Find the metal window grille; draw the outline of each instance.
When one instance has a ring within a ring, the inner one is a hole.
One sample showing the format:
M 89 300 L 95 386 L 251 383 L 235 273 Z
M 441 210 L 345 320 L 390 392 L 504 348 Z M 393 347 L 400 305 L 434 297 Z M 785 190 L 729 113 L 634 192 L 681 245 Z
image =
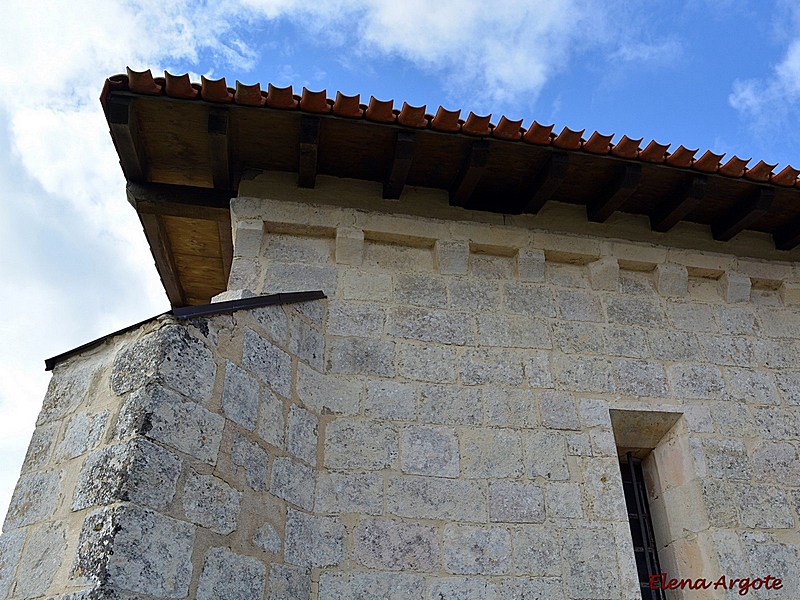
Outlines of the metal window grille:
M 664 590 L 660 589 L 650 590 L 650 577 L 661 573 L 653 530 L 641 468 L 640 464 L 635 464 L 632 455 L 629 451 L 626 456 L 627 463 L 620 462 L 620 467 L 625 498 L 633 542 L 635 556 L 641 593 L 644 600 L 665 600 Z

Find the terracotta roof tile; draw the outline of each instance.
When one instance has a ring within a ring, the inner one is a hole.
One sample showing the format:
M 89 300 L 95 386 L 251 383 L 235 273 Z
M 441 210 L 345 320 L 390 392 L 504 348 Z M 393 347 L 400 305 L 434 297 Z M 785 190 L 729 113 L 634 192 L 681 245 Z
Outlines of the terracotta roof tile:
M 428 124 L 428 120 L 426 117 L 426 105 L 415 107 L 404 102 L 397 119 L 399 124 L 407 127 L 422 128 L 426 127 Z
M 639 148 L 643 138 L 636 139 L 632 139 L 625 135 L 623 135 L 619 142 L 615 144 L 611 151 L 612 155 L 620 158 L 633 159 L 638 157 L 639 153 Z
M 487 136 L 491 134 L 490 124 L 491 114 L 484 116 L 480 116 L 476 115 L 471 111 L 468 117 L 462 128 L 462 132 L 469 135 L 478 136 Z
M 542 125 L 534 121 L 527 131 L 521 127 L 522 121 L 513 121 L 502 115 L 496 127 L 490 123 L 490 116 L 479 116 L 471 113 L 465 122 L 459 119 L 460 110 L 451 111 L 439 106 L 434 117 L 425 113 L 426 106 L 414 107 L 404 103 L 402 110 L 393 109 L 393 100 L 380 101 L 372 97 L 368 107 L 359 104 L 359 96 L 346 96 L 337 91 L 335 101 L 327 98 L 326 91 L 313 92 L 304 88 L 301 97 L 294 95 L 291 86 L 280 88 L 269 84 L 266 95 L 258 84 L 244 85 L 237 81 L 235 90 L 227 87 L 224 78 L 212 81 L 202 76 L 200 84 L 190 82 L 188 74 L 175 75 L 165 72 L 165 77 L 153 77 L 150 70 L 139 72 L 127 68 L 127 74 L 111 76 L 106 81 L 101 101 L 112 91 L 129 91 L 133 93 L 151 95 L 166 95 L 172 98 L 189 100 L 200 98 L 206 101 L 276 109 L 297 110 L 319 114 L 334 114 L 341 117 L 360 118 L 383 123 L 397 123 L 406 127 L 425 128 L 443 132 L 492 137 L 499 140 L 522 142 L 596 154 L 610 154 L 618 158 L 666 164 L 671 167 L 684 168 L 736 178 L 741 177 L 758 182 L 768 182 L 785 187 L 800 186 L 800 170 L 787 165 L 778 174 L 773 173 L 774 166 L 760 160 L 752 169 L 746 169 L 747 162 L 734 156 L 722 167 L 720 162 L 724 156 L 706 150 L 700 158 L 693 158 L 698 151 L 679 146 L 671 155 L 667 153 L 669 146 L 651 141 L 644 150 L 640 149 L 641 139 L 635 140 L 624 135 L 615 145 L 611 143 L 612 136 L 594 132 L 585 142 L 581 137 L 585 130 L 575 131 L 565 127 L 557 136 L 552 133 L 554 125 Z
M 605 155 L 609 153 L 611 149 L 610 143 L 613 136 L 613 134 L 609 135 L 603 135 L 596 131 L 595 131 L 583 145 L 583 150 L 595 154 Z
M 526 142 L 539 145 L 551 145 L 553 137 L 552 132 L 554 125 L 544 126 L 535 121 L 534 120 L 531 126 L 523 135 L 522 139 Z
M 560 133 L 556 137 L 553 141 L 553 146 L 558 148 L 570 150 L 576 150 L 581 147 L 582 139 L 581 137 L 585 130 L 574 131 L 566 127 L 564 127 Z

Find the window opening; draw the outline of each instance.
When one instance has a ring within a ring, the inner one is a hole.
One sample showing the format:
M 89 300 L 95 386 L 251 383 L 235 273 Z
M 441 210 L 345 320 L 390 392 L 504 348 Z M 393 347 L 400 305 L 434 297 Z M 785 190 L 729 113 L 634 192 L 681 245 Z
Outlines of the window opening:
M 643 478 L 641 464 L 635 464 L 631 451 L 626 453 L 626 463 L 620 462 L 620 468 L 627 510 L 632 537 L 640 587 L 643 600 L 665 600 L 664 589 L 650 589 L 650 577 L 654 575 L 658 576 L 661 572 Z

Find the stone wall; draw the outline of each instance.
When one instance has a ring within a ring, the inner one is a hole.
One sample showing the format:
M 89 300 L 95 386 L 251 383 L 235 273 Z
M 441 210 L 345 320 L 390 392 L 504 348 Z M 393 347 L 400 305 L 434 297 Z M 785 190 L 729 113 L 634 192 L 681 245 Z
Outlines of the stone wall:
M 663 567 L 679 577 L 782 577 L 785 587 L 762 597 L 798 598 L 800 483 L 800 293 L 798 265 L 582 235 L 565 235 L 496 223 L 425 217 L 259 198 L 234 200 L 235 256 L 228 294 L 323 289 L 329 300 L 252 310 L 181 323 L 162 318 L 61 364 L 56 369 L 0 540 L 0 598 L 237 598 L 341 600 L 570 599 L 630 599 L 639 597 L 617 456 L 622 447 L 642 455 Z M 728 597 L 718 589 L 685 597 Z

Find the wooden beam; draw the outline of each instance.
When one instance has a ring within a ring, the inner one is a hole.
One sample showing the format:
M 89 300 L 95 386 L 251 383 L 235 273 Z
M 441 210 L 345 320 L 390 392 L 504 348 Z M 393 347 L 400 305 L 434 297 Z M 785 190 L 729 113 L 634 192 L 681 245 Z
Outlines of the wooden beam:
M 146 155 L 139 134 L 133 99 L 129 96 L 122 96 L 110 95 L 107 100 L 107 110 L 108 120 L 113 140 L 118 153 L 123 171 L 127 180 L 141 182 L 146 180 L 147 166 Z
M 602 223 L 606 221 L 613 213 L 621 207 L 637 188 L 641 175 L 641 165 L 633 163 L 626 163 L 621 171 L 587 204 L 587 214 L 590 221 Z
M 800 244 L 800 217 L 798 217 L 772 235 L 777 249 L 780 250 L 792 250 Z
M 231 187 L 230 166 L 229 155 L 230 151 L 229 120 L 229 110 L 213 106 L 209 111 L 208 117 L 207 130 L 209 137 L 209 148 L 211 156 L 212 171 L 214 187 L 218 189 L 227 189 Z
M 701 203 L 704 196 L 707 184 L 707 176 L 699 175 L 692 177 L 678 192 L 665 200 L 650 217 L 652 231 L 667 232 Z
M 553 195 L 561 184 L 566 175 L 569 164 L 569 155 L 562 152 L 551 152 L 537 170 L 530 182 L 525 187 L 519 205 L 520 209 L 513 214 L 529 213 L 537 214 L 545 204 Z
M 769 209 L 774 198 L 775 192 L 774 188 L 763 186 L 757 189 L 735 207 L 717 221 L 711 224 L 712 232 L 714 239 L 720 241 L 728 241 L 762 217 Z
M 299 187 L 310 188 L 314 188 L 317 171 L 317 151 L 319 142 L 320 118 L 306 115 L 303 115 L 301 119 L 301 130 L 299 152 L 299 172 L 298 183 Z
M 129 201 L 135 208 L 139 202 L 148 202 L 156 204 L 178 204 L 203 207 L 229 209 L 231 198 L 237 197 L 236 191 L 228 189 L 217 189 L 167 184 L 128 182 L 126 188 Z
M 186 306 L 188 303 L 186 295 L 181 285 L 179 274 L 166 231 L 161 216 L 152 214 L 140 213 L 139 216 L 152 253 L 155 261 L 156 267 L 172 307 Z
M 415 133 L 400 131 L 397 134 L 394 147 L 394 154 L 388 174 L 383 186 L 383 199 L 399 199 L 403 190 L 411 164 L 413 160 L 415 147 Z
M 481 139 L 476 141 L 471 144 L 461 168 L 453 184 L 450 189 L 450 205 L 455 206 L 464 206 L 467 202 L 475 189 L 488 163 L 489 151 L 489 144 L 488 140 Z

